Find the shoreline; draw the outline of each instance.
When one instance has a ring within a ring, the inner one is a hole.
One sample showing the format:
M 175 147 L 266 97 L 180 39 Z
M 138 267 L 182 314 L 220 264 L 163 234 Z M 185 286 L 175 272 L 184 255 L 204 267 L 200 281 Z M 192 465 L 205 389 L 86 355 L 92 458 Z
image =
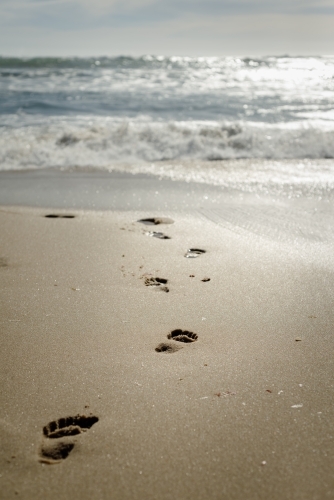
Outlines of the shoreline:
M 160 186 L 172 193 L 186 191 L 188 197 L 192 192 L 192 202 L 197 204 L 201 201 L 201 190 L 206 191 L 220 200 L 227 196 L 231 198 L 242 198 L 257 197 L 285 201 L 303 199 L 316 202 L 322 200 L 332 202 L 334 197 L 334 159 L 271 159 L 246 158 L 244 159 L 210 161 L 196 160 L 178 160 L 140 163 L 126 163 L 112 164 L 109 168 L 91 167 L 74 167 L 27 168 L 15 170 L 0 170 L 0 204 L 24 204 L 18 195 L 25 197 L 25 190 L 31 193 L 25 204 L 36 206 L 48 206 L 48 198 L 34 200 L 33 195 L 40 195 L 39 190 L 48 190 L 48 196 L 54 198 L 53 183 L 61 194 L 69 194 L 73 191 L 77 202 L 81 202 L 80 208 L 94 208 L 91 201 L 84 196 L 83 187 L 99 208 L 99 201 L 95 190 L 100 189 L 102 195 L 105 190 L 114 192 L 114 183 L 119 188 L 125 190 L 143 188 L 142 197 L 146 190 L 153 190 Z M 136 205 L 136 199 L 132 199 L 125 209 L 150 209 L 159 208 L 157 196 L 153 202 L 150 207 L 140 207 Z M 58 199 L 62 206 L 73 206 L 73 201 L 69 195 L 65 201 Z M 109 208 L 118 209 L 120 201 L 118 199 L 116 205 Z M 179 204 L 174 208 L 180 208 Z M 161 209 L 166 208 L 166 204 Z

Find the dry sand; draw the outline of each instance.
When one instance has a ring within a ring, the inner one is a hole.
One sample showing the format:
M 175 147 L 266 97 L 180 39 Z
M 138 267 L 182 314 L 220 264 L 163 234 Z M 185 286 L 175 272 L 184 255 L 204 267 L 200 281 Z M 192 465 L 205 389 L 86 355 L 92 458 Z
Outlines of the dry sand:
M 0 257 L 1 339 L 0 498 L 49 499 L 234 499 L 243 500 L 334 499 L 333 363 L 334 329 L 332 243 L 307 245 L 257 236 L 253 232 L 229 227 L 198 213 L 165 212 L 51 211 L 34 208 L 2 207 L 0 214 L 1 236 Z M 184 343 L 166 338 L 176 328 L 198 335 L 194 342 Z M 55 420 L 75 415 L 97 417 L 89 429 L 85 419 L 61 421 L 46 428 L 45 433 L 56 432 L 54 437 L 43 436 L 43 428 Z M 142 217 L 162 217 L 172 218 L 174 223 L 148 226 L 135 222 Z M 207 250 L 196 258 L 188 259 L 183 256 L 189 247 Z M 180 347 L 176 352 L 155 352 L 160 343 Z M 50 456 L 69 452 L 68 457 L 53 464 L 46 463 Z M 160 239 L 146 235 L 146 231 L 161 231 L 172 239 Z M 169 283 L 153 287 L 149 278 L 166 278 Z M 49 214 L 76 215 L 72 218 L 45 218 Z M 67 427 L 68 437 L 55 427 Z M 158 290 L 165 285 L 170 291 Z

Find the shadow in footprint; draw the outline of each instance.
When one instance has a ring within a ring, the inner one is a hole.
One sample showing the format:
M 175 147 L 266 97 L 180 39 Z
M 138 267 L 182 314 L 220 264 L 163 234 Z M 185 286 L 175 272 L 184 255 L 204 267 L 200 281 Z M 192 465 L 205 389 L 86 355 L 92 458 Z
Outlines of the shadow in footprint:
M 153 231 L 151 232 L 147 232 L 146 235 L 160 239 L 167 240 L 165 239 L 170 239 L 172 238 L 168 236 L 161 232 L 157 232 Z
M 40 449 L 40 454 L 39 461 L 41 462 L 50 464 L 57 463 L 67 458 L 74 447 L 75 443 L 67 438 L 86 432 L 100 419 L 95 416 L 84 416 L 78 415 L 74 417 L 65 417 L 51 422 L 43 428 L 44 441 Z M 59 438 L 63 438 L 63 440 L 59 440 Z
M 198 340 L 198 335 L 192 332 L 188 331 L 184 331 L 180 329 L 175 329 L 177 330 L 174 330 L 169 334 L 167 336 L 168 339 L 174 340 L 179 342 L 190 343 Z
M 48 214 L 43 217 L 48 218 L 61 218 L 72 219 L 76 217 L 73 215 L 66 215 L 52 214 Z
M 202 254 L 206 253 L 206 250 L 194 248 L 189 248 L 191 249 L 188 249 L 184 256 L 184 257 L 189 258 L 196 258 L 200 256 Z
M 50 463 L 56 463 L 61 461 L 68 457 L 68 456 L 74 447 L 74 443 L 70 442 L 58 442 L 56 443 L 44 443 L 41 448 L 40 453 L 40 462 L 52 464 Z
M 141 219 L 137 221 L 146 225 L 150 225 L 167 224 L 171 224 L 175 222 L 172 219 L 168 218 L 161 217 L 157 217 L 155 218 L 151 218 Z
M 166 292 L 167 293 L 169 292 L 169 288 L 166 286 L 164 285 L 167 285 L 168 281 L 167 279 L 155 277 L 150 277 L 152 278 L 145 278 L 145 286 L 155 287 L 155 289 Z
M 161 352 L 166 353 L 172 353 L 176 352 L 181 349 L 183 348 L 173 343 L 161 342 L 155 349 L 155 351 L 161 353 Z

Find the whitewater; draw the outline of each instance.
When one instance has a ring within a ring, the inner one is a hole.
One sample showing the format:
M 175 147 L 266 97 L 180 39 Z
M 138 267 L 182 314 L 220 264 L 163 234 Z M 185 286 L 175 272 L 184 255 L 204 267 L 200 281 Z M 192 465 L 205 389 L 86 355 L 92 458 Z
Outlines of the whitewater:
M 301 185 L 314 191 L 334 189 L 334 108 L 334 57 L 311 57 L 205 58 L 144 56 L 139 58 L 126 57 L 81 59 L 77 58 L 44 58 L 26 59 L 0 58 L 0 170 L 60 168 L 123 170 L 148 173 L 173 178 L 226 185 L 282 184 Z

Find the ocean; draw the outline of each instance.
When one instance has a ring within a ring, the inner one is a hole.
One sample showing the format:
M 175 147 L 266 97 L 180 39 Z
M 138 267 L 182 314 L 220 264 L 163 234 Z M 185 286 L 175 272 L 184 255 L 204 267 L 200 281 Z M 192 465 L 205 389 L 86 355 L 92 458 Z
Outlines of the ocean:
M 197 58 L 183 57 L 143 56 L 138 58 L 129 57 L 99 58 L 36 58 L 32 59 L 0 58 L 0 170 L 63 168 L 120 170 L 131 165 L 137 171 L 168 175 L 169 169 L 177 179 L 187 177 L 205 182 L 207 169 L 209 182 L 225 184 L 230 181 L 249 184 L 249 179 L 258 183 L 279 182 L 304 183 L 330 190 L 334 188 L 334 56 L 312 57 L 201 57 Z M 198 178 L 198 162 L 207 165 Z

